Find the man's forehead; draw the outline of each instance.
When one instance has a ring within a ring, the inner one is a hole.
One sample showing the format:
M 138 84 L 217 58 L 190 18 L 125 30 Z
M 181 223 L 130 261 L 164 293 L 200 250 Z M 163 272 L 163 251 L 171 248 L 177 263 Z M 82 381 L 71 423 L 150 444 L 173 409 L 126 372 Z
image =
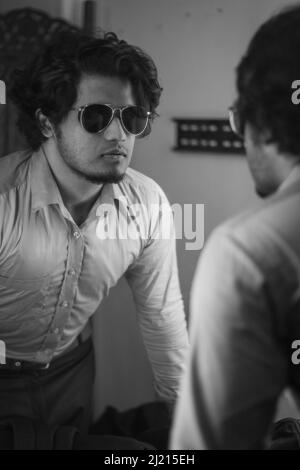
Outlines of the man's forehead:
M 81 78 L 78 85 L 77 102 L 88 99 L 100 101 L 114 99 L 124 101 L 133 101 L 133 92 L 131 83 L 126 79 L 114 76 L 108 76 L 97 74 L 90 75 L 84 74 Z
M 124 89 L 124 90 L 128 89 L 129 92 L 132 92 L 132 86 L 129 80 L 125 78 L 116 76 L 105 75 L 99 74 L 83 74 L 80 79 L 78 86 L 78 92 L 87 90 L 92 91 L 104 90 L 104 91 L 112 89 Z

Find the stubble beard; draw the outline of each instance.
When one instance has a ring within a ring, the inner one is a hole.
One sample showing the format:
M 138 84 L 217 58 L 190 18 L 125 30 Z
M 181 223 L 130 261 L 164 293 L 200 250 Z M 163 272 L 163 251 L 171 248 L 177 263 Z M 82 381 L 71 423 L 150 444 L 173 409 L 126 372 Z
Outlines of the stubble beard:
M 66 143 L 61 133 L 60 129 L 56 129 L 56 138 L 57 146 L 59 153 L 61 157 L 64 161 L 67 166 L 77 175 L 86 180 L 94 184 L 100 185 L 101 184 L 109 183 L 113 184 L 118 183 L 124 179 L 125 173 L 119 173 L 116 171 L 110 171 L 98 173 L 93 172 L 92 174 L 85 169 L 79 167 L 74 158 L 74 153 L 69 147 Z

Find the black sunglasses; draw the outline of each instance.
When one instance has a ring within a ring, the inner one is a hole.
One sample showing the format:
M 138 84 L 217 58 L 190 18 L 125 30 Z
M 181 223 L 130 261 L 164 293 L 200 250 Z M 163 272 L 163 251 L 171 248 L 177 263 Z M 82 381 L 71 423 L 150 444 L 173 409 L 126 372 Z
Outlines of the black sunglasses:
M 149 119 L 152 113 L 141 106 L 131 105 L 120 107 L 114 107 L 108 104 L 89 104 L 76 108 L 71 108 L 78 111 L 78 118 L 81 125 L 88 133 L 100 133 L 106 129 L 111 123 L 115 116 L 119 118 L 124 130 L 126 132 L 135 136 L 141 135 L 145 130 L 148 124 Z

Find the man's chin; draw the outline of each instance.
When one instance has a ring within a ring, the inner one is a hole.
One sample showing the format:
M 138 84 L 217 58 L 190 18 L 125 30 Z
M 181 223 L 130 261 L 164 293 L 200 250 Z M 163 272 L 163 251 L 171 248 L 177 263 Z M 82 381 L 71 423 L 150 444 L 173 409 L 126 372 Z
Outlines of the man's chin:
M 265 198 L 269 195 L 260 189 L 255 187 L 255 191 L 258 197 L 261 198 Z
M 256 186 L 255 190 L 257 195 L 261 198 L 263 199 L 268 197 L 275 193 L 277 188 L 264 188 L 258 187 Z
M 114 184 L 118 183 L 124 179 L 125 173 L 103 173 L 105 174 L 94 175 L 96 174 L 91 175 L 87 174 L 82 174 L 86 180 L 87 180 L 95 184 L 102 184 L 109 183 Z
M 126 170 L 121 170 L 115 169 L 111 171 L 93 172 L 89 172 L 84 169 L 69 164 L 69 168 L 76 174 L 85 180 L 98 185 L 108 183 L 119 183 L 125 177 Z

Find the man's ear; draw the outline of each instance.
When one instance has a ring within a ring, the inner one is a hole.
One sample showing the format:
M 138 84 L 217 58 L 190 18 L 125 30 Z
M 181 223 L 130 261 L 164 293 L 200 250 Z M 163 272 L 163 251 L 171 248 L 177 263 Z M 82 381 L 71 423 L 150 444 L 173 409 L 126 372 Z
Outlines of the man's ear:
M 38 108 L 35 113 L 35 116 L 37 120 L 38 124 L 43 135 L 48 138 L 54 135 L 54 133 L 52 125 L 48 117 L 43 114 L 40 108 Z
M 274 143 L 271 132 L 269 129 L 258 129 L 250 124 L 246 122 L 245 129 L 245 134 L 246 132 L 246 126 L 247 128 L 248 135 L 250 135 L 252 140 L 255 144 L 266 145 L 272 144 Z

